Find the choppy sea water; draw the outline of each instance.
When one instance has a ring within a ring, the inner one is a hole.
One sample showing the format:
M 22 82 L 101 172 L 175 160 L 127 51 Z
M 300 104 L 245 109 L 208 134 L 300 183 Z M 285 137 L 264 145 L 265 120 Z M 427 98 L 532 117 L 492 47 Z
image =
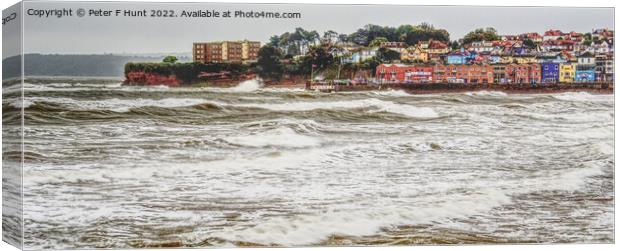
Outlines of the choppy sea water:
M 3 106 L 3 119 L 11 117 L 22 106 L 25 112 L 25 139 L 24 196 L 25 246 L 29 248 L 114 248 L 164 246 L 245 246 L 384 245 L 487 243 L 613 243 L 614 95 L 593 95 L 586 93 L 515 95 L 497 92 L 415 95 L 393 90 L 371 92 L 317 93 L 296 89 L 259 88 L 252 80 L 233 88 L 179 88 L 122 86 L 118 83 L 43 81 L 30 80 L 24 86 L 24 103 L 6 97 Z M 19 87 L 4 87 L 5 96 L 17 91 Z

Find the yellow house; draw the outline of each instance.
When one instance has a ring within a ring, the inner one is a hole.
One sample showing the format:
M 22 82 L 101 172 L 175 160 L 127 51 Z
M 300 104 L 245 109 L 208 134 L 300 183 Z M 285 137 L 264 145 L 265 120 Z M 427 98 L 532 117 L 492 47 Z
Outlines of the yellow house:
M 516 60 L 516 63 L 521 64 L 526 64 L 537 63 L 537 59 L 533 56 L 529 56 L 529 55 L 527 56 L 512 56 L 513 60 Z
M 500 61 L 500 63 L 507 64 L 514 63 L 513 60 L 514 62 L 513 56 L 509 55 L 504 55 L 506 56 L 501 56 Z
M 450 52 L 450 48 L 447 44 L 440 41 L 434 40 L 430 39 L 432 40 L 426 41 L 419 41 L 417 45 L 421 50 L 430 54 L 446 54 Z
M 564 83 L 571 83 L 574 81 L 576 72 L 576 64 L 572 63 L 561 63 L 559 69 L 559 82 Z
M 402 51 L 401 56 L 401 61 L 417 61 L 426 62 L 429 60 L 429 56 L 427 52 L 423 51 L 419 46 L 413 46 L 407 48 Z
M 519 56 L 505 55 L 506 56 L 501 56 L 500 61 L 500 63 L 508 64 L 512 63 L 521 64 L 527 64 L 538 63 L 537 59 L 533 56 L 527 55 L 523 56 Z

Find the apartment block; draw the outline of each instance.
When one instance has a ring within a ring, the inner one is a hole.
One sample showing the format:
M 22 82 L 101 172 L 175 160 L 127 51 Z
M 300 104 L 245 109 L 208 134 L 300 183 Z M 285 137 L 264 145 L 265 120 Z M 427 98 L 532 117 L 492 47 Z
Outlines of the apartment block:
M 194 43 L 192 51 L 194 62 L 209 63 L 220 63 L 224 62 L 229 63 L 247 63 L 256 62 L 258 56 L 258 52 L 260 48 L 260 42 L 244 40 L 242 41 L 224 41 L 214 42 Z

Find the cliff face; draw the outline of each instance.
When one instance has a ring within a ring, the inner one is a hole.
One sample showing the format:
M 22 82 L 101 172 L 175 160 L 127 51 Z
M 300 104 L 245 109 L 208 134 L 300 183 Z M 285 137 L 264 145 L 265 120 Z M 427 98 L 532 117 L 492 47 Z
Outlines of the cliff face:
M 174 86 L 187 85 L 200 82 L 219 83 L 223 83 L 238 82 L 253 76 L 250 65 L 234 63 L 201 63 L 197 62 L 179 63 L 158 63 L 140 62 L 134 63 L 130 62 L 125 65 L 124 74 L 125 72 L 125 84 L 132 85 L 163 85 Z
M 173 87 L 180 86 L 183 82 L 174 75 L 164 75 L 156 73 L 149 73 L 142 71 L 137 71 L 135 72 L 127 72 L 125 75 L 126 78 L 124 82 L 125 84 L 134 85 L 164 85 Z

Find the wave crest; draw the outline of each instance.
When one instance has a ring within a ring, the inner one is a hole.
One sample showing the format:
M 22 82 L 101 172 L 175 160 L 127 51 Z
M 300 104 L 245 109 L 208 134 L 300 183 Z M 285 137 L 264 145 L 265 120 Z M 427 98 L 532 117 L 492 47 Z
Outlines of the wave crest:
M 248 135 L 229 137 L 225 139 L 229 143 L 253 147 L 267 147 L 272 146 L 276 147 L 299 148 L 312 147 L 319 146 L 321 142 L 316 138 L 300 134 L 287 127 L 281 127 L 261 133 L 256 133 Z

